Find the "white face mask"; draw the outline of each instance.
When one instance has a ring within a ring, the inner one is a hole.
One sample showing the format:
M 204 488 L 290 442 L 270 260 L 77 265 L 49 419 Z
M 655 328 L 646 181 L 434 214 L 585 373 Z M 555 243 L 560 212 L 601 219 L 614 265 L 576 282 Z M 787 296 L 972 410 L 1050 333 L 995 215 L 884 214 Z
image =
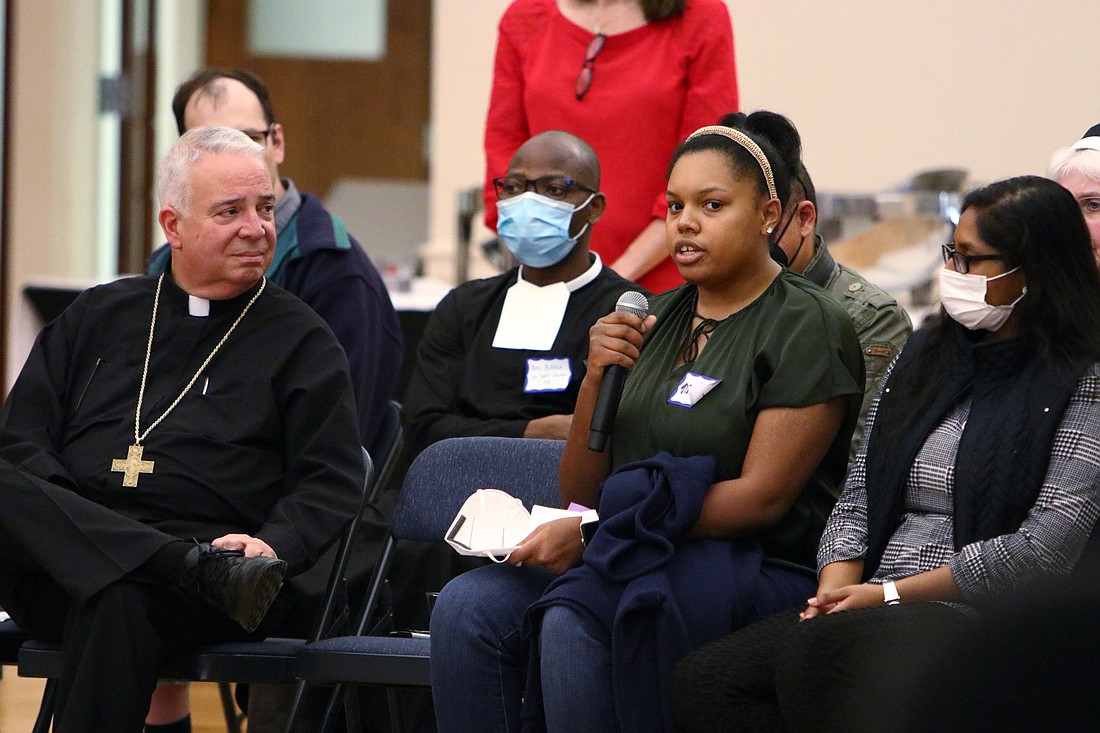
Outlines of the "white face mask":
M 988 330 L 994 332 L 1001 328 L 1011 314 L 1016 304 L 1023 298 L 1027 291 L 1026 286 L 1018 298 L 1010 304 L 998 306 L 991 305 L 986 302 L 987 283 L 1016 272 L 1019 267 L 991 278 L 980 275 L 958 273 L 945 267 L 939 271 L 939 285 L 941 302 L 950 317 L 970 330 Z

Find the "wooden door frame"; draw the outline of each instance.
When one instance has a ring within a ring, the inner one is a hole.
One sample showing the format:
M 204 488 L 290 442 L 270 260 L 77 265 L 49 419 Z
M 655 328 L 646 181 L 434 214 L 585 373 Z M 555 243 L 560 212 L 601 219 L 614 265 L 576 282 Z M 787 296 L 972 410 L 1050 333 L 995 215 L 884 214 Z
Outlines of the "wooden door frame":
M 122 57 L 119 96 L 120 118 L 119 177 L 117 261 L 119 273 L 143 273 L 152 240 L 153 202 L 152 193 L 155 189 L 155 142 L 154 127 L 156 96 L 157 48 L 156 22 L 158 3 L 153 0 L 125 0 L 122 4 Z M 133 45 L 134 23 L 139 16 L 135 4 L 139 2 L 146 2 L 144 35 L 148 39 L 144 54 L 136 53 Z
M 14 0 L 4 0 L 3 55 L 4 71 L 2 89 L 3 98 L 2 151 L 0 158 L 0 301 L 5 317 L 0 318 L 0 406 L 6 397 L 9 325 L 9 270 L 8 259 L 10 236 L 10 204 L 11 122 L 12 65 Z

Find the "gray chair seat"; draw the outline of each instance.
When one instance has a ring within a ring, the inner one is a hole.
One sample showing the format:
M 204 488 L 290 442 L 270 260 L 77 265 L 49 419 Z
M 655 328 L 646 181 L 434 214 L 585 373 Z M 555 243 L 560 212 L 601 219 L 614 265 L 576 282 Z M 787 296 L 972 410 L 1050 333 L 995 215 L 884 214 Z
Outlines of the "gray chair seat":
M 375 685 L 430 687 L 430 640 L 426 638 L 400 638 L 376 636 L 344 636 L 320 641 L 309 645 L 300 652 L 298 672 L 301 677 L 317 683 L 355 683 L 361 680 L 369 680 Z M 331 663 L 338 656 L 339 664 Z

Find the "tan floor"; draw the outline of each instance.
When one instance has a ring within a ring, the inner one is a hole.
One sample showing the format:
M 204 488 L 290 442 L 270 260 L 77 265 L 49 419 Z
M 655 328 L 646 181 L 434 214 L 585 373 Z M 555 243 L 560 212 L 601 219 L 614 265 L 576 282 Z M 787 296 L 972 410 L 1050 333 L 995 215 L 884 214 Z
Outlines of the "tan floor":
M 14 667 L 4 667 L 0 685 L 0 733 L 28 733 L 33 726 L 45 680 L 19 678 Z M 193 733 L 225 733 L 226 728 L 221 708 L 217 685 L 213 683 L 196 683 L 191 688 Z

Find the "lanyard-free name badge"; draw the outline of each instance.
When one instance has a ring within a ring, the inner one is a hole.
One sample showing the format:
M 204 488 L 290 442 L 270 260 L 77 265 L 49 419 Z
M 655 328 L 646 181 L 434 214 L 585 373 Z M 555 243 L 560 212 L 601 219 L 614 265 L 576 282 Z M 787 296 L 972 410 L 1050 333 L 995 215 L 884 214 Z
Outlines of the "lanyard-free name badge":
M 524 388 L 524 393 L 562 392 L 567 389 L 571 379 L 571 366 L 568 358 L 529 358 L 527 362 L 527 370 Z
M 689 408 L 693 406 L 723 380 L 691 372 L 687 372 L 683 379 L 668 399 L 670 403 Z

